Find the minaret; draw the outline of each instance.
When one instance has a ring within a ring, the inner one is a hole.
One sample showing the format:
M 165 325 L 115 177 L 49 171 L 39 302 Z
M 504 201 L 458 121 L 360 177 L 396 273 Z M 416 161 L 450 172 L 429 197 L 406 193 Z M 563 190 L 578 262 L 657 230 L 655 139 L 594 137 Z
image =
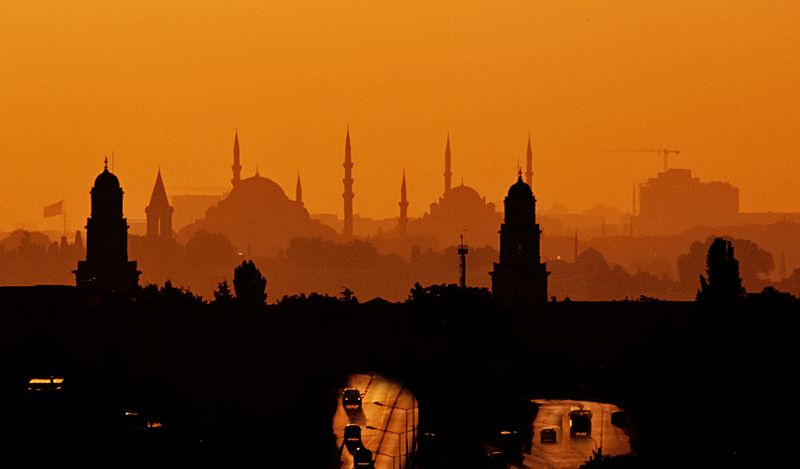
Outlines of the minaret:
M 299 203 L 302 207 L 303 204 L 302 197 L 302 190 L 300 176 L 298 171 L 296 186 L 296 190 L 295 201 Z
M 533 156 L 531 142 L 530 131 L 527 145 L 526 160 L 527 167 L 526 168 L 526 183 L 531 187 L 533 187 L 532 180 L 533 173 L 532 168 L 532 162 Z
M 127 294 L 133 291 L 137 286 L 140 273 L 137 269 L 137 262 L 128 260 L 127 245 L 128 224 L 123 214 L 123 191 L 117 177 L 109 171 L 106 158 L 104 170 L 95 180 L 91 193 L 91 212 L 87 222 L 86 259 L 78 262 L 78 266 L 74 273 L 78 287 L 101 292 L 115 292 Z
M 451 180 L 452 176 L 451 165 L 451 153 L 450 144 L 449 131 L 447 135 L 447 140 L 445 152 L 445 169 L 444 173 L 445 193 L 449 192 L 451 188 Z
M 343 164 L 344 170 L 344 191 L 343 195 L 344 203 L 344 225 L 343 234 L 347 239 L 351 239 L 353 235 L 353 202 L 354 194 L 352 190 L 353 183 L 352 172 L 351 145 L 348 125 L 347 130 L 345 148 L 345 160 Z
M 399 204 L 400 212 L 398 223 L 399 230 L 401 235 L 405 236 L 407 233 L 408 218 L 407 213 L 408 202 L 407 199 L 407 192 L 405 172 L 403 172 L 403 175 L 400 193 L 400 200 Z
M 232 185 L 236 185 L 240 180 L 241 167 L 240 162 L 240 152 L 238 136 L 238 128 L 235 132 L 235 137 L 233 151 L 233 164 L 231 167 L 233 175 L 232 181 Z
M 157 238 L 159 237 L 168 238 L 172 236 L 172 216 L 174 209 L 170 206 L 162 178 L 159 168 L 149 204 L 146 208 L 147 228 L 147 234 L 148 238 Z

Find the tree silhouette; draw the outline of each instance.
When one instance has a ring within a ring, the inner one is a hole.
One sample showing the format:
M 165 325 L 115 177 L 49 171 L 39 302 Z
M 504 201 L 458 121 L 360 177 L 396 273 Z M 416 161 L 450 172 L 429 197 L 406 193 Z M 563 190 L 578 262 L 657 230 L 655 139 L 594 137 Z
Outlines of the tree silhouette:
M 358 304 L 359 300 L 358 299 L 355 295 L 353 291 L 346 287 L 344 287 L 344 289 L 340 294 L 340 300 L 346 303 L 353 303 Z
M 732 242 L 720 237 L 716 237 L 709 247 L 706 261 L 707 269 L 707 278 L 702 275 L 700 277 L 700 289 L 697 293 L 697 300 L 730 300 L 743 297 L 745 292 L 739 273 L 739 263 L 735 256 Z
M 227 280 L 224 280 L 218 284 L 217 290 L 213 292 L 214 298 L 216 303 L 225 304 L 229 304 L 233 299 L 233 295 L 227 282 Z
M 235 268 L 233 282 L 236 298 L 239 303 L 245 306 L 263 306 L 267 300 L 266 287 L 267 281 L 253 262 L 245 260 L 240 265 Z
M 737 256 L 740 261 L 740 274 L 744 286 L 751 291 L 757 291 L 765 286 L 765 279 L 773 269 L 775 264 L 771 253 L 763 249 L 757 244 L 748 239 L 728 238 L 736 247 Z M 687 289 L 693 288 L 698 277 L 703 271 L 707 253 L 715 237 L 710 237 L 703 241 L 696 241 L 691 244 L 688 252 L 681 255 L 677 258 L 678 274 L 681 282 Z

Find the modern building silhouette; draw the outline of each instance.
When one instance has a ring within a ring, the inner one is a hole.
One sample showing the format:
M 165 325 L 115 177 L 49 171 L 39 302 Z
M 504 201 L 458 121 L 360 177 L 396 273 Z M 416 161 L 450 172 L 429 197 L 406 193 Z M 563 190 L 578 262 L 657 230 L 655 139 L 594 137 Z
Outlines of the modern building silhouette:
M 174 208 L 170 206 L 161 174 L 159 168 L 149 204 L 145 209 L 147 221 L 147 237 L 152 239 L 169 238 L 173 237 L 172 218 Z
M 696 177 L 692 176 L 691 170 L 673 168 L 658 173 L 656 178 L 651 178 L 639 187 L 639 215 L 633 220 L 636 234 L 647 235 L 661 235 L 677 233 L 697 225 L 718 226 L 734 223 L 739 213 L 739 189 L 726 182 L 702 182 Z
M 123 215 L 123 191 L 117 177 L 108 170 L 107 159 L 103 172 L 97 177 L 91 190 L 91 214 L 86 226 L 87 234 L 86 260 L 78 262 L 78 268 L 74 272 L 77 286 L 97 291 L 127 293 L 137 288 L 140 273 L 137 269 L 137 261 L 129 261 L 127 251 L 128 222 Z
M 540 243 L 541 231 L 536 221 L 535 199 L 531 187 L 522 180 L 522 173 L 520 169 L 517 182 L 510 187 L 504 202 L 505 212 L 500 231 L 500 258 L 491 273 L 493 294 L 499 301 L 509 304 L 526 304 L 547 302 L 547 286 L 549 273 L 546 269 L 546 264 L 540 261 Z

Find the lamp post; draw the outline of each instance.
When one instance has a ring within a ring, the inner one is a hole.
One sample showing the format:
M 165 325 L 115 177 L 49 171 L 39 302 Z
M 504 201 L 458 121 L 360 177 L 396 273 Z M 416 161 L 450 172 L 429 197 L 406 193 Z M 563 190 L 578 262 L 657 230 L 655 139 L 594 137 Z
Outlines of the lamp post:
M 377 406 L 388 407 L 394 410 L 400 410 L 404 411 L 405 417 L 405 431 L 401 432 L 397 432 L 386 429 L 382 430 L 372 426 L 366 426 L 365 428 L 384 432 L 394 434 L 398 436 L 398 457 L 403 456 L 402 452 L 400 435 L 405 439 L 405 462 L 402 466 L 398 465 L 398 467 L 406 467 L 408 462 L 409 454 L 413 458 L 416 447 L 416 414 L 418 411 L 416 404 L 416 400 L 412 395 L 412 406 L 407 408 L 394 405 L 390 405 L 377 401 L 372 403 Z M 412 439 L 411 443 L 412 451 L 409 452 L 408 432 L 412 433 Z M 412 412 L 412 417 L 411 428 L 409 431 L 408 418 L 408 411 Z M 393 458 L 393 468 L 396 457 L 383 453 L 377 453 Z
M 396 456 L 378 451 L 375 453 L 392 458 L 392 467 L 395 468 L 395 460 L 398 458 L 405 457 L 405 463 L 401 461 L 397 466 L 400 469 L 407 466 L 407 462 L 409 454 L 408 434 L 415 430 L 408 429 L 407 420 L 407 411 L 415 409 L 414 408 L 404 409 L 400 408 L 398 409 L 406 411 L 406 428 L 403 432 L 398 432 L 386 429 L 381 429 L 369 425 L 365 426 L 366 429 L 375 430 L 396 435 L 398 438 L 398 453 Z M 403 451 L 402 441 L 401 437 L 405 438 L 405 454 Z

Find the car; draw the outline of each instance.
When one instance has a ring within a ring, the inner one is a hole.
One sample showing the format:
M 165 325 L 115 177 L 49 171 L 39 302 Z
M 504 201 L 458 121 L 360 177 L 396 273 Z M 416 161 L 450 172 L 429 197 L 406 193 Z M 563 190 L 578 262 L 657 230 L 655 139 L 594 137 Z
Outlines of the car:
M 372 456 L 372 452 L 365 447 L 361 446 L 362 447 L 357 448 L 353 455 L 354 463 L 354 469 L 370 469 L 374 468 L 374 464 Z
M 506 429 L 499 432 L 496 439 L 499 450 L 503 452 L 508 460 L 514 461 L 518 461 L 522 459 L 523 447 L 523 443 L 519 433 L 517 430 Z
M 352 388 L 348 388 L 343 390 L 342 395 L 342 403 L 345 410 L 353 409 L 358 410 L 362 408 L 362 397 L 360 391 L 357 389 Z
M 160 417 L 134 409 L 127 409 L 122 413 L 123 425 L 126 430 L 140 432 L 159 432 L 163 431 L 163 427 Z
M 585 435 L 587 437 L 591 435 L 592 423 L 592 412 L 587 409 L 580 408 L 569 411 L 570 423 L 570 436 L 575 436 L 579 434 Z
M 545 427 L 540 430 L 540 443 L 557 443 L 557 427 Z
M 485 467 L 492 469 L 504 469 L 508 468 L 508 458 L 503 452 L 496 448 L 485 448 Z
M 63 390 L 64 377 L 50 375 L 48 376 L 37 376 L 29 378 L 27 384 L 27 391 L 35 393 L 42 392 L 44 393 L 59 392 Z
M 363 446 L 361 438 L 361 428 L 358 424 L 350 423 L 344 427 L 344 444 L 347 449 L 351 454 L 355 454 L 356 451 Z

